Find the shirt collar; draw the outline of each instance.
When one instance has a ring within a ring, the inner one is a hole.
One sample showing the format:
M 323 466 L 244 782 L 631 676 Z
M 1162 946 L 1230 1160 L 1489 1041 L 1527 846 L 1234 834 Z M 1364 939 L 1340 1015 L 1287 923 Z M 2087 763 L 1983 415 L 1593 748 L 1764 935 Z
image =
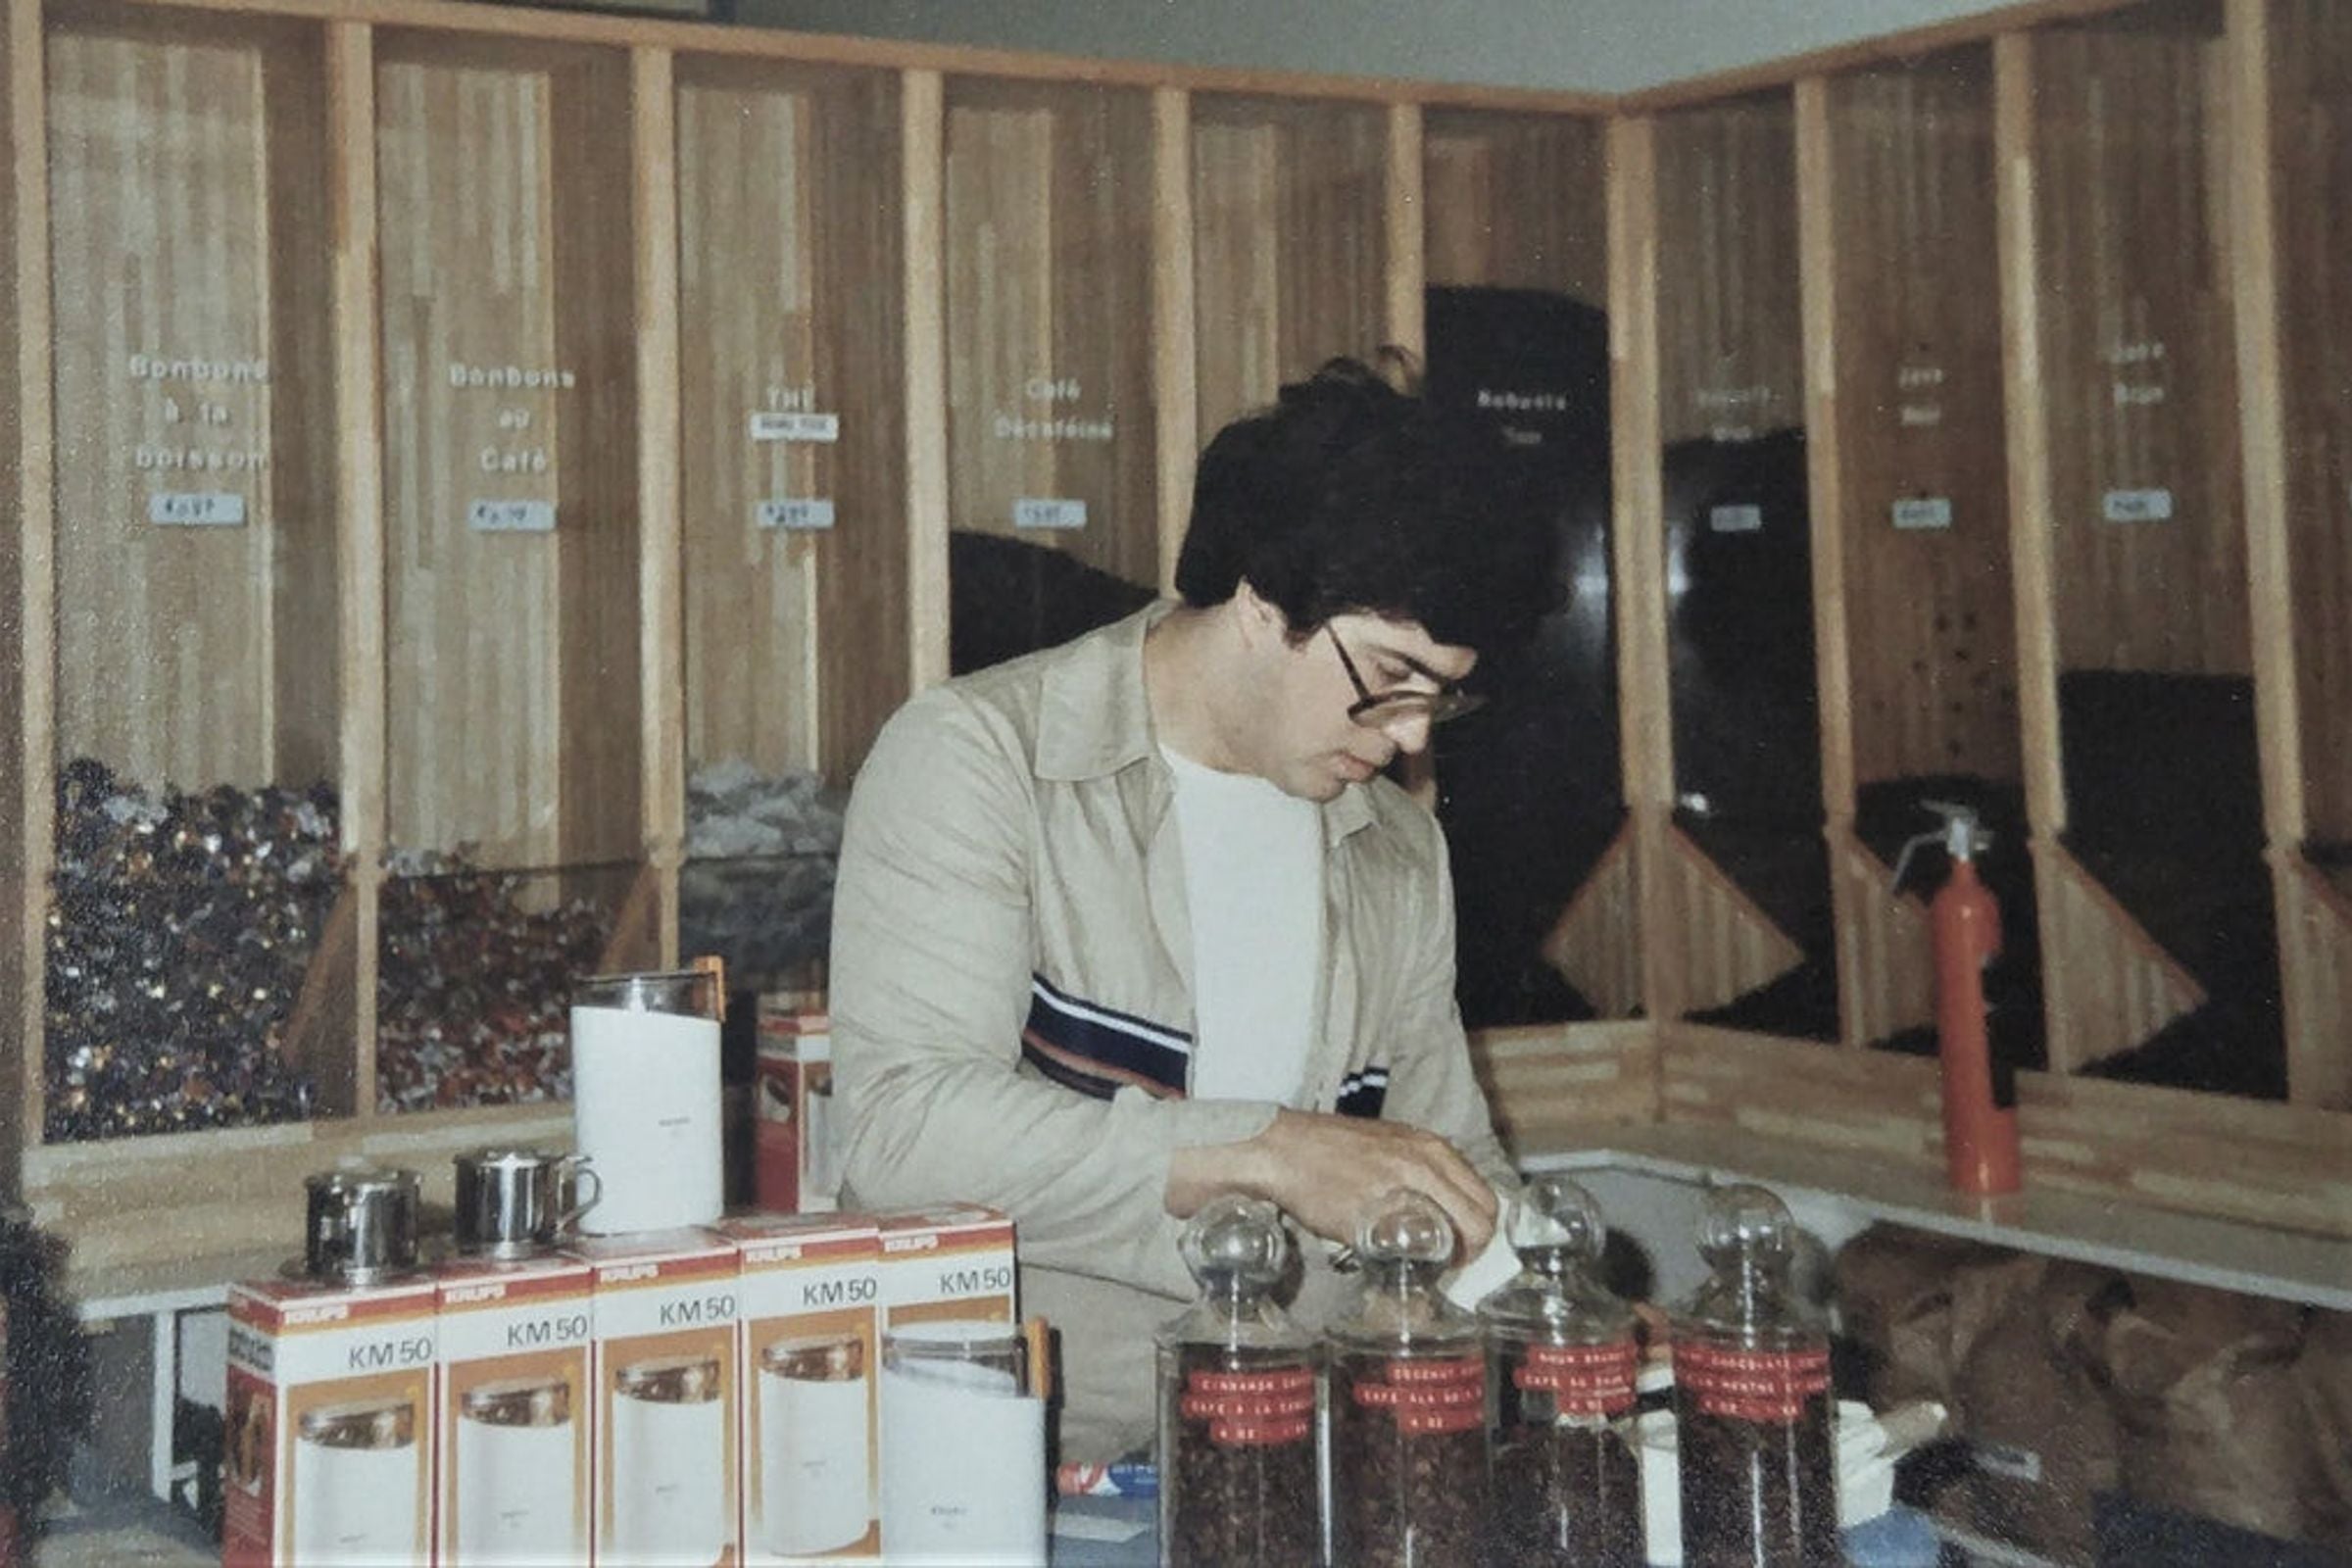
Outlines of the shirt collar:
M 1164 770 L 1156 752 L 1144 677 L 1143 650 L 1147 631 L 1175 608 L 1175 601 L 1163 599 L 1074 643 L 1066 658 L 1054 662 L 1043 679 L 1035 766 L 1039 778 L 1069 782 L 1108 776 L 1140 761 Z M 1373 821 L 1373 810 L 1364 791 L 1369 787 L 1355 784 L 1322 807 L 1326 844 L 1334 844 Z

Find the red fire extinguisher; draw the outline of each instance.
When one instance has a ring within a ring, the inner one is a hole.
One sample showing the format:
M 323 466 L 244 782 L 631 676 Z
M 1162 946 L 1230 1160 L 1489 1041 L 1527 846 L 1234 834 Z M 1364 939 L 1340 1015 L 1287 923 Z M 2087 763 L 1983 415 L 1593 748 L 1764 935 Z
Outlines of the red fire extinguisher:
M 2001 948 L 1998 903 L 1977 874 L 1975 856 L 1990 841 L 1971 808 L 1942 802 L 1924 802 L 1925 807 L 1944 816 L 1944 827 L 1907 842 L 1896 864 L 1895 885 L 1900 888 L 1905 863 L 1916 847 L 1941 842 L 1951 861 L 1949 877 L 1929 906 L 1936 974 L 1936 1020 L 1947 1181 L 1955 1191 L 1981 1197 L 2018 1192 L 2022 1176 L 2013 1074 L 1994 1061 L 1983 977 Z

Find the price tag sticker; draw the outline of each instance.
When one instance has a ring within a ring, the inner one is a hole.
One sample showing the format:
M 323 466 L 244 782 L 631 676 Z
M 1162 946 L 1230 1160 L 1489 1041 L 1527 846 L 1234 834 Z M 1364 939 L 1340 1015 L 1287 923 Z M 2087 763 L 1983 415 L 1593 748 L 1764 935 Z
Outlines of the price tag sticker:
M 1908 531 L 1946 530 L 1952 526 L 1952 506 L 1948 497 L 1913 497 L 1895 500 L 1891 508 L 1891 522 L 1894 529 Z
M 148 517 L 151 524 L 164 526 L 227 527 L 241 526 L 247 521 L 245 498 L 241 494 L 214 492 L 154 492 L 148 496 Z
M 556 524 L 556 509 L 553 503 L 533 500 L 475 500 L 468 505 L 467 525 L 473 531 L 495 533 L 544 533 L 554 531 Z
M 828 499 L 795 498 L 770 498 L 758 501 L 755 510 L 755 525 L 761 529 L 779 529 L 789 531 L 819 531 L 831 529 L 835 523 L 835 503 Z
M 2102 516 L 2110 523 L 2159 522 L 2172 520 L 2174 514 L 2173 493 L 2168 489 L 2148 489 L 2129 490 L 2119 489 L 2105 492 L 2102 501 Z
M 750 439 L 757 442 L 835 443 L 839 437 L 839 416 L 828 413 L 759 411 L 750 415 Z
M 1762 507 L 1754 504 L 1738 504 L 1713 507 L 1710 511 L 1708 522 L 1711 533 L 1725 534 L 1761 532 L 1764 521 Z
M 1071 530 L 1083 528 L 1087 524 L 1088 509 L 1084 499 L 1053 498 L 1021 498 L 1014 501 L 1011 511 L 1012 522 L 1017 529 L 1043 529 Z

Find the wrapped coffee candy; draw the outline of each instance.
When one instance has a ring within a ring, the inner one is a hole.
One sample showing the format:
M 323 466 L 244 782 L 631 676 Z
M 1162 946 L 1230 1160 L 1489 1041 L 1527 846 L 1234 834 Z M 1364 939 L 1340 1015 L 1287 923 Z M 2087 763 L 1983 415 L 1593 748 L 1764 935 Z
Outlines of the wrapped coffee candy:
M 1441 1208 L 1421 1193 L 1394 1189 L 1377 1198 L 1357 1230 L 1360 1293 L 1328 1332 L 1333 1561 L 1355 1568 L 1469 1568 L 1476 1563 L 1487 1507 L 1487 1399 L 1485 1356 L 1479 1320 L 1446 1300 L 1439 1279 L 1452 1259 L 1456 1234 Z
M 1672 1316 L 1684 1561 L 1688 1568 L 1803 1568 L 1839 1563 L 1827 1327 L 1789 1284 L 1795 1227 L 1782 1201 L 1762 1188 L 1733 1184 L 1710 1193 L 1700 1221 L 1700 1250 L 1713 1273 Z
M 1181 1244 L 1184 1260 L 1201 1289 L 1198 1303 L 1157 1333 L 1160 1561 L 1168 1568 L 1283 1568 L 1319 1561 L 1321 1538 L 1316 1437 L 1318 1352 L 1311 1337 L 1292 1323 L 1270 1294 L 1283 1274 L 1288 1245 L 1276 1208 L 1260 1200 L 1226 1196 L 1208 1203 L 1188 1222 Z
M 1505 1233 L 1523 1270 L 1481 1302 L 1495 1416 L 1490 1447 L 1493 1520 L 1488 1558 L 1494 1568 L 1640 1568 L 1644 1561 L 1641 1481 L 1632 1429 L 1640 1352 L 1633 1310 L 1597 1281 L 1604 1231 L 1596 1205 L 1583 1188 L 1564 1176 L 1535 1178 L 1511 1205 Z

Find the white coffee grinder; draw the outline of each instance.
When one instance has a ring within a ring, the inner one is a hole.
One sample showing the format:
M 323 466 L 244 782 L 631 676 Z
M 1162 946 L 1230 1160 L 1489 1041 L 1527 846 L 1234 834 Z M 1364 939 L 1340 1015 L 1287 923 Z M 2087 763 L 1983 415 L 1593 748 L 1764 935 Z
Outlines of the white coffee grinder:
M 725 992 L 721 960 L 704 957 L 687 970 L 595 976 L 576 985 L 570 1014 L 573 1060 L 575 1144 L 601 1179 L 601 1196 L 581 1223 L 589 1234 L 613 1235 L 707 1224 L 719 1219 L 723 1206 L 720 1037 Z

